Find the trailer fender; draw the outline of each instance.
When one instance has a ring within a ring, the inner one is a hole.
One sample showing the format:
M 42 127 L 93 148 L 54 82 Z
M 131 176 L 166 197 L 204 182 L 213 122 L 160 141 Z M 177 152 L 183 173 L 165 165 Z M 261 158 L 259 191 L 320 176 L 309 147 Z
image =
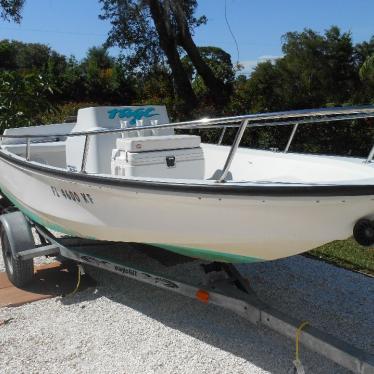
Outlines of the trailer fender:
M 35 243 L 31 229 L 31 225 L 30 224 L 25 217 L 22 212 L 17 211 L 10 213 L 4 214 L 0 216 L 1 228 L 3 230 L 5 230 L 8 238 L 13 256 L 17 258 L 17 253 L 25 250 L 35 248 Z

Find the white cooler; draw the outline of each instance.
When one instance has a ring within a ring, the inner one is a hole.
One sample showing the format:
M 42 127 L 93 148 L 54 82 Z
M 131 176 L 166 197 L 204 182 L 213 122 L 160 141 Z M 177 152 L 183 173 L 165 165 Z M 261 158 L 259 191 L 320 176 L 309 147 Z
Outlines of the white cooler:
M 112 154 L 111 169 L 113 175 L 137 177 L 164 178 L 183 179 L 204 179 L 204 157 L 202 148 L 200 146 L 200 137 L 191 135 L 170 135 L 168 136 L 155 136 L 121 139 L 117 139 L 117 148 L 113 150 Z

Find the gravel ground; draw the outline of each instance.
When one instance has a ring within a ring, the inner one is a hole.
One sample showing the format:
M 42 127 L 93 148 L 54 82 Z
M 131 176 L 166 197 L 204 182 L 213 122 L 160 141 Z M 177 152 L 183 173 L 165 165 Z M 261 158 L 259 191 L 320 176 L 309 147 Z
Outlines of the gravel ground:
M 263 327 L 253 325 L 230 312 L 130 280 L 124 280 L 117 276 L 100 272 L 103 283 L 97 288 L 91 288 L 72 296 L 41 301 L 16 308 L 0 308 L 0 319 L 13 318 L 10 323 L 0 328 L 0 373 L 86 373 L 90 372 L 115 373 L 292 373 L 292 361 L 294 357 L 294 342 L 283 337 Z M 309 321 L 316 326 L 374 354 L 374 279 L 363 275 L 337 268 L 328 264 L 300 256 L 288 259 L 251 265 L 240 265 L 240 271 L 250 277 L 252 286 L 266 303 L 293 316 Z M 196 262 L 165 268 L 153 260 L 134 252 L 126 257 L 134 263 L 142 262 L 156 270 L 178 278 L 197 282 L 201 276 Z M 302 347 L 301 354 L 306 373 L 347 373 L 347 371 L 318 355 L 308 351 Z M 0 270 L 4 266 L 0 259 Z

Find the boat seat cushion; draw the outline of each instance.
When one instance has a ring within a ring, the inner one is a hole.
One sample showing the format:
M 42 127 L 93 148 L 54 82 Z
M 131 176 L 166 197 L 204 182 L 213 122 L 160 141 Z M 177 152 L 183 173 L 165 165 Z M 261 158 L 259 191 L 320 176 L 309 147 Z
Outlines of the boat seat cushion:
M 201 139 L 199 136 L 191 135 L 166 135 L 164 136 L 150 136 L 131 138 L 123 138 L 117 139 L 117 149 L 128 152 L 134 152 L 138 153 L 140 152 L 155 151 L 176 149 L 195 148 L 200 146 Z

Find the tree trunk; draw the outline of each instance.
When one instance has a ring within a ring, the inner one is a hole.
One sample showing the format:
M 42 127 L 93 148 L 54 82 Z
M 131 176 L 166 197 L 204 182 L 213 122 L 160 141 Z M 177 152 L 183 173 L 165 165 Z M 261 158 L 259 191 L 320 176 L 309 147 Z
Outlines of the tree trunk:
M 169 19 L 164 9 L 158 0 L 148 0 L 151 14 L 153 20 L 160 40 L 160 45 L 166 56 L 171 69 L 175 86 L 175 90 L 178 97 L 182 102 L 178 105 L 179 109 L 184 114 L 188 114 L 197 104 L 197 99 L 182 63 L 179 55 L 175 38 L 171 31 L 171 27 Z
M 172 0 L 170 2 L 179 29 L 178 42 L 184 48 L 196 69 L 198 73 L 202 78 L 206 86 L 210 92 L 214 101 L 218 104 L 223 104 L 226 100 L 226 96 L 228 92 L 228 87 L 220 80 L 216 77 L 208 65 L 203 59 L 197 47 L 192 38 L 183 9 L 182 8 L 179 0 Z

